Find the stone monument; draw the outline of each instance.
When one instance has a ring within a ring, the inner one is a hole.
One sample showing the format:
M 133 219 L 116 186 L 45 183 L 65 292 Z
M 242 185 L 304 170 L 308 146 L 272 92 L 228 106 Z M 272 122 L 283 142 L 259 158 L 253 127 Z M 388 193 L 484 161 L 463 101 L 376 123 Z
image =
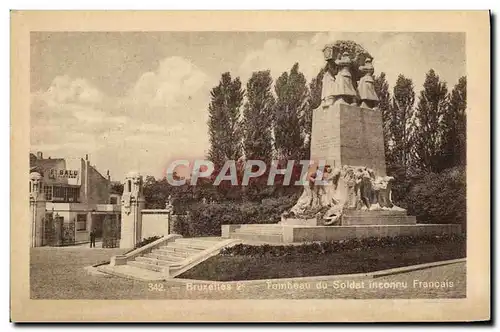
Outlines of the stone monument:
M 323 80 L 321 104 L 313 113 L 311 148 L 311 159 L 318 164 L 306 176 L 303 193 L 294 207 L 282 215 L 281 224 L 298 225 L 406 224 L 416 224 L 415 217 L 407 216 L 405 210 L 395 206 L 391 199 L 391 186 L 394 178 L 386 175 L 382 117 L 378 107 L 379 100 L 375 91 L 373 78 L 374 68 L 371 57 L 366 57 L 363 65 L 357 67 L 360 77 L 355 89 L 353 83 L 356 56 L 327 45 L 324 50 L 325 59 L 327 63 Z M 318 162 L 323 162 L 323 168 Z
M 124 188 L 121 200 L 122 217 L 121 224 L 120 248 L 134 248 L 137 243 L 141 241 L 142 222 L 141 213 L 145 205 L 145 201 L 143 193 L 143 178 L 138 172 L 131 172 L 127 174 L 124 183 Z
M 382 116 L 378 107 L 379 99 L 375 91 L 373 75 L 374 71 L 373 57 L 359 45 L 351 41 L 339 41 L 325 47 L 323 51 L 326 65 L 323 71 L 321 104 L 313 111 L 311 146 L 311 159 L 314 163 L 304 175 L 302 194 L 294 206 L 281 215 L 281 220 L 276 224 L 226 224 L 221 227 L 222 237 L 262 242 L 289 243 L 344 240 L 351 238 L 383 237 L 421 235 L 459 234 L 461 230 L 460 225 L 452 224 L 417 224 L 415 216 L 408 216 L 406 211 L 392 203 L 391 188 L 395 178 L 386 175 Z

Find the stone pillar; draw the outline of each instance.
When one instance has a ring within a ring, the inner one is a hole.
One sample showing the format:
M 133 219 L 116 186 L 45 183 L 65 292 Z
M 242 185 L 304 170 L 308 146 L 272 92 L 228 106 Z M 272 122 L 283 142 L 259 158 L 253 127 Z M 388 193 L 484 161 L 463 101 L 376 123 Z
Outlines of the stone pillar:
M 63 245 L 63 235 L 62 233 L 63 229 L 63 225 L 64 219 L 62 218 L 57 214 L 54 217 L 54 241 L 53 245 L 55 246 L 59 246 Z
M 382 117 L 380 111 L 364 108 L 357 106 L 336 103 L 332 105 L 321 106 L 313 111 L 311 146 L 311 159 L 316 161 L 323 160 L 334 168 L 338 168 L 344 165 L 359 166 L 368 167 L 374 170 L 377 176 L 386 176 L 386 170 L 383 136 L 383 128 Z
M 93 229 L 94 225 L 93 224 L 93 215 L 92 211 L 88 211 L 90 212 L 87 212 L 87 217 L 86 215 L 87 220 L 86 225 L 86 231 L 88 231 L 90 233 Z M 90 235 L 89 236 L 89 241 L 90 239 Z
M 43 245 L 43 240 L 44 234 L 43 230 L 44 224 L 43 226 L 46 210 L 46 202 L 43 189 L 43 184 L 42 177 L 38 172 L 34 172 L 30 174 L 30 199 L 29 197 L 30 205 L 30 243 L 31 247 L 39 247 Z
M 121 201 L 121 231 L 120 248 L 134 248 L 136 244 L 142 240 L 142 209 L 144 209 L 145 202 L 143 194 L 143 179 L 141 175 L 135 172 L 130 172 L 125 178 L 123 195 Z

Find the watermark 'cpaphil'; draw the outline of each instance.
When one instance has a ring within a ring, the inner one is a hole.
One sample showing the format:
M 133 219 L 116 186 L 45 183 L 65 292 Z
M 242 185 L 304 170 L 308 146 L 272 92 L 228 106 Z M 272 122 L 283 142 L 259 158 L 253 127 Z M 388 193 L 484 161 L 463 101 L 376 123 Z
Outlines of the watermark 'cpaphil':
M 287 161 L 286 167 L 280 167 L 280 161 L 276 160 L 272 160 L 268 166 L 263 160 L 246 160 L 242 168 L 238 162 L 231 160 L 227 160 L 221 168 L 217 172 L 214 163 L 209 160 L 195 160 L 193 163 L 186 159 L 179 159 L 171 162 L 166 171 L 166 179 L 169 184 L 173 186 L 181 186 L 188 183 L 194 186 L 198 184 L 199 179 L 203 178 L 211 180 L 213 185 L 218 186 L 224 181 L 228 181 L 234 186 L 248 186 L 251 179 L 267 176 L 267 185 L 271 186 L 275 185 L 278 175 L 282 177 L 281 185 L 290 186 L 288 185 L 303 186 L 312 181 L 317 185 L 329 185 L 323 178 L 324 171 L 329 172 L 331 169 L 330 165 L 327 165 L 325 160 L 313 161 L 315 160 L 302 160 L 298 161 L 292 160 Z M 183 177 L 176 176 L 176 169 L 180 167 L 189 170 L 189 176 Z M 298 169 L 300 169 L 300 174 L 297 180 L 291 184 L 293 175 L 296 174 Z

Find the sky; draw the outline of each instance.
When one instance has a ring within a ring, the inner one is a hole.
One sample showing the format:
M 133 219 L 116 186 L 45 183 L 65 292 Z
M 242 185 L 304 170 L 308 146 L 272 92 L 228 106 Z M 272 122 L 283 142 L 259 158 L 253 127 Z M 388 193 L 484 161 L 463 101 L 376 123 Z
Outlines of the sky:
M 207 122 L 210 91 L 219 82 L 221 74 L 229 71 L 233 77 L 239 77 L 245 85 L 253 71 L 269 69 L 274 79 L 297 63 L 309 82 L 325 64 L 321 52 L 325 44 L 340 39 L 352 40 L 363 46 L 374 58 L 375 75 L 385 71 L 391 91 L 399 73 L 413 79 L 417 97 L 427 72 L 432 68 L 451 89 L 466 72 L 465 53 L 465 34 L 461 33 L 323 32 L 73 32 L 32 32 L 30 54 L 31 122 L 30 140 L 32 152 L 42 151 L 45 157 L 84 157 L 87 153 L 91 162 L 104 175 L 108 169 L 113 180 L 122 180 L 129 171 L 138 171 L 142 174 L 162 177 L 171 160 L 204 158 L 209 147 Z

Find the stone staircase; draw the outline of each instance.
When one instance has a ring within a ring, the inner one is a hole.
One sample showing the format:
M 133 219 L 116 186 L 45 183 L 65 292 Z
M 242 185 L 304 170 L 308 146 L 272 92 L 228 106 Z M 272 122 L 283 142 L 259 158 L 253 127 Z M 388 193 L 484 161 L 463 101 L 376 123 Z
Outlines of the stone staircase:
M 110 264 L 99 266 L 98 271 L 123 277 L 142 280 L 165 280 L 169 278 L 173 278 L 181 274 L 207 259 L 219 253 L 222 248 L 242 242 L 234 239 L 225 239 L 217 237 L 183 238 L 178 235 L 170 235 L 146 246 L 133 251 L 125 255 L 121 255 L 112 257 Z

